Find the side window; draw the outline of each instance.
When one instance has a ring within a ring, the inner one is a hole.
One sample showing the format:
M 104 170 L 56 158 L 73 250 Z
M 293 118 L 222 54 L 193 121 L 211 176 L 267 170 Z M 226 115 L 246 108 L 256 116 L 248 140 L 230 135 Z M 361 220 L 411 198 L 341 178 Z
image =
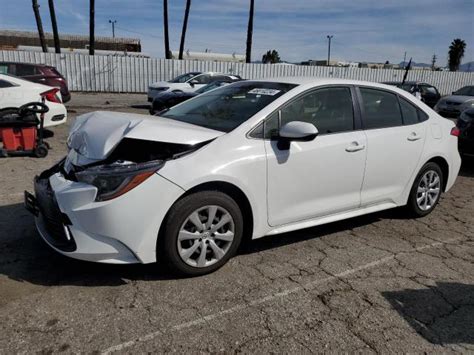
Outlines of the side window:
M 0 64 L 0 74 L 8 74 L 8 65 L 6 64 Z
M 325 134 L 341 132 L 353 130 L 354 126 L 354 118 L 351 92 L 349 88 L 345 87 L 334 87 L 330 88 L 325 88 L 316 90 L 305 95 L 288 105 L 281 110 L 281 126 L 292 121 L 302 121 L 311 123 L 315 125 L 321 134 Z
M 403 122 L 406 126 L 407 125 L 415 124 L 419 122 L 418 113 L 418 109 L 411 104 L 403 98 L 399 97 L 400 105 L 402 113 L 403 118 Z
M 7 88 L 15 86 L 9 82 L 4 80 L 0 80 L 0 88 Z
M 17 64 L 16 67 L 16 75 L 20 77 L 32 75 L 35 75 L 35 67 L 31 65 Z
M 430 94 L 437 95 L 438 93 L 435 87 L 428 85 L 420 85 L 421 91 L 424 94 Z
M 200 84 L 208 84 L 210 81 L 210 75 L 206 74 L 202 74 L 204 75 L 199 75 L 191 79 L 194 81 L 194 80 L 198 82 Z
M 363 120 L 365 129 L 371 129 L 388 127 L 401 126 L 403 123 L 398 100 L 396 95 L 385 91 L 374 89 L 364 88 L 360 88 L 363 104 Z
M 279 111 L 278 111 L 274 113 L 264 122 L 264 138 L 266 139 L 270 139 L 273 137 L 277 136 L 279 131 Z
M 229 81 L 231 80 L 227 77 L 222 75 L 215 75 L 210 77 L 210 82 L 223 81 Z

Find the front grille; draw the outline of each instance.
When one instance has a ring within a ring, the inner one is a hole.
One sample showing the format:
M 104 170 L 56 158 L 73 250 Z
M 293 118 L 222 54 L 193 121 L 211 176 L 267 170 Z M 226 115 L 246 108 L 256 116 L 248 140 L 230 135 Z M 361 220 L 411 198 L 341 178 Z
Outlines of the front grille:
M 45 236 L 52 245 L 61 250 L 70 252 L 76 250 L 76 245 L 73 237 L 68 228 L 71 223 L 67 215 L 61 212 L 59 208 L 53 192 L 49 183 L 48 179 L 37 178 L 35 182 L 35 193 L 38 206 L 45 228 L 48 234 L 49 235 Z
M 461 105 L 461 102 L 446 101 L 446 104 L 449 105 L 456 106 Z
M 150 90 L 155 91 L 163 91 L 168 89 L 168 87 L 160 87 L 154 88 L 156 87 L 151 87 Z

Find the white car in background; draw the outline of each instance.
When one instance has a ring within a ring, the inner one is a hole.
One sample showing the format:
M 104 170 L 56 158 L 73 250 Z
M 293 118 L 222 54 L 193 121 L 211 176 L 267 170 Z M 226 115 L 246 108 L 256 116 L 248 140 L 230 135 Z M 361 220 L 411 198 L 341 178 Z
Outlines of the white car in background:
M 155 97 L 164 92 L 193 92 L 201 88 L 210 83 L 217 81 L 224 81 L 229 82 L 239 80 L 240 76 L 210 72 L 188 72 L 190 73 L 183 74 L 169 81 L 163 81 L 152 83 L 148 89 L 148 102 L 152 102 Z
M 35 196 L 26 193 L 26 207 L 36 215 L 37 227 L 44 240 L 58 252 L 74 258 L 105 263 L 149 263 L 164 259 L 176 270 L 189 275 L 205 274 L 222 266 L 234 255 L 244 237 L 258 238 L 337 221 L 404 205 L 414 217 L 424 216 L 433 211 L 442 193 L 452 188 L 462 163 L 457 149 L 459 131 L 452 121 L 443 118 L 411 94 L 395 87 L 381 84 L 340 79 L 288 78 L 237 82 L 199 95 L 157 116 L 110 112 L 94 112 L 80 116 L 73 125 L 68 141 L 69 152 L 64 160 L 35 179 Z
M 66 122 L 67 118 L 67 111 L 62 101 L 60 89 L 24 80 L 10 75 L 0 74 L 0 109 L 11 107 L 17 108 L 27 103 L 34 102 L 41 102 L 43 98 L 49 110 L 44 117 L 44 127 L 52 127 Z

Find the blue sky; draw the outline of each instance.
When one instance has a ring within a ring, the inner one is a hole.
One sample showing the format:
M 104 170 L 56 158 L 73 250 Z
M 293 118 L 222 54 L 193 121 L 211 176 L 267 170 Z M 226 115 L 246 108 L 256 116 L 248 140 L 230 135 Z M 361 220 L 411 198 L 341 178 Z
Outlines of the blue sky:
M 467 41 L 467 50 L 463 62 L 474 61 L 474 0 L 256 0 L 252 60 L 258 60 L 267 49 L 278 49 L 282 60 L 299 61 L 310 59 L 325 59 L 327 55 L 327 34 L 334 35 L 332 46 L 332 58 L 341 60 L 364 61 L 380 61 L 401 62 L 405 51 L 417 62 L 430 62 L 432 55 L 436 53 L 439 65 L 446 65 L 448 48 L 451 40 L 458 37 Z M 245 53 L 245 45 L 249 0 L 192 0 L 185 48 L 194 51 L 204 51 L 207 47 L 214 52 Z M 143 50 L 153 56 L 163 57 L 162 0 L 96 0 L 96 35 L 111 35 L 111 29 L 108 19 L 117 19 L 116 36 L 141 38 Z M 59 30 L 64 33 L 88 34 L 88 0 L 55 0 Z M 36 30 L 32 8 L 30 0 L 0 0 L 0 29 Z M 172 49 L 178 49 L 184 10 L 184 0 L 169 0 L 170 41 Z M 45 30 L 51 30 L 47 0 L 38 0 Z

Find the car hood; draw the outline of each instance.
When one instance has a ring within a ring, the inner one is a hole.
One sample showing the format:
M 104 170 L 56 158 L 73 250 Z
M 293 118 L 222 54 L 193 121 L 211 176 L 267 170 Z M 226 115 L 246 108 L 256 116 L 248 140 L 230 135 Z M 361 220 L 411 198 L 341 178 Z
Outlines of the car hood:
M 447 102 L 447 101 L 455 103 L 463 103 L 470 100 L 474 100 L 474 98 L 473 96 L 457 95 L 451 95 L 441 98 L 442 102 Z
M 166 87 L 170 87 L 172 85 L 176 83 L 172 83 L 165 81 L 158 81 L 160 82 L 155 82 L 149 85 L 149 87 L 154 88 Z
M 186 123 L 157 116 L 152 116 L 137 114 L 97 111 L 79 116 L 72 127 L 67 141 L 69 150 L 67 162 L 76 165 L 83 165 L 88 164 L 106 159 L 123 138 L 128 138 L 146 141 L 192 145 L 211 140 L 225 133 Z

